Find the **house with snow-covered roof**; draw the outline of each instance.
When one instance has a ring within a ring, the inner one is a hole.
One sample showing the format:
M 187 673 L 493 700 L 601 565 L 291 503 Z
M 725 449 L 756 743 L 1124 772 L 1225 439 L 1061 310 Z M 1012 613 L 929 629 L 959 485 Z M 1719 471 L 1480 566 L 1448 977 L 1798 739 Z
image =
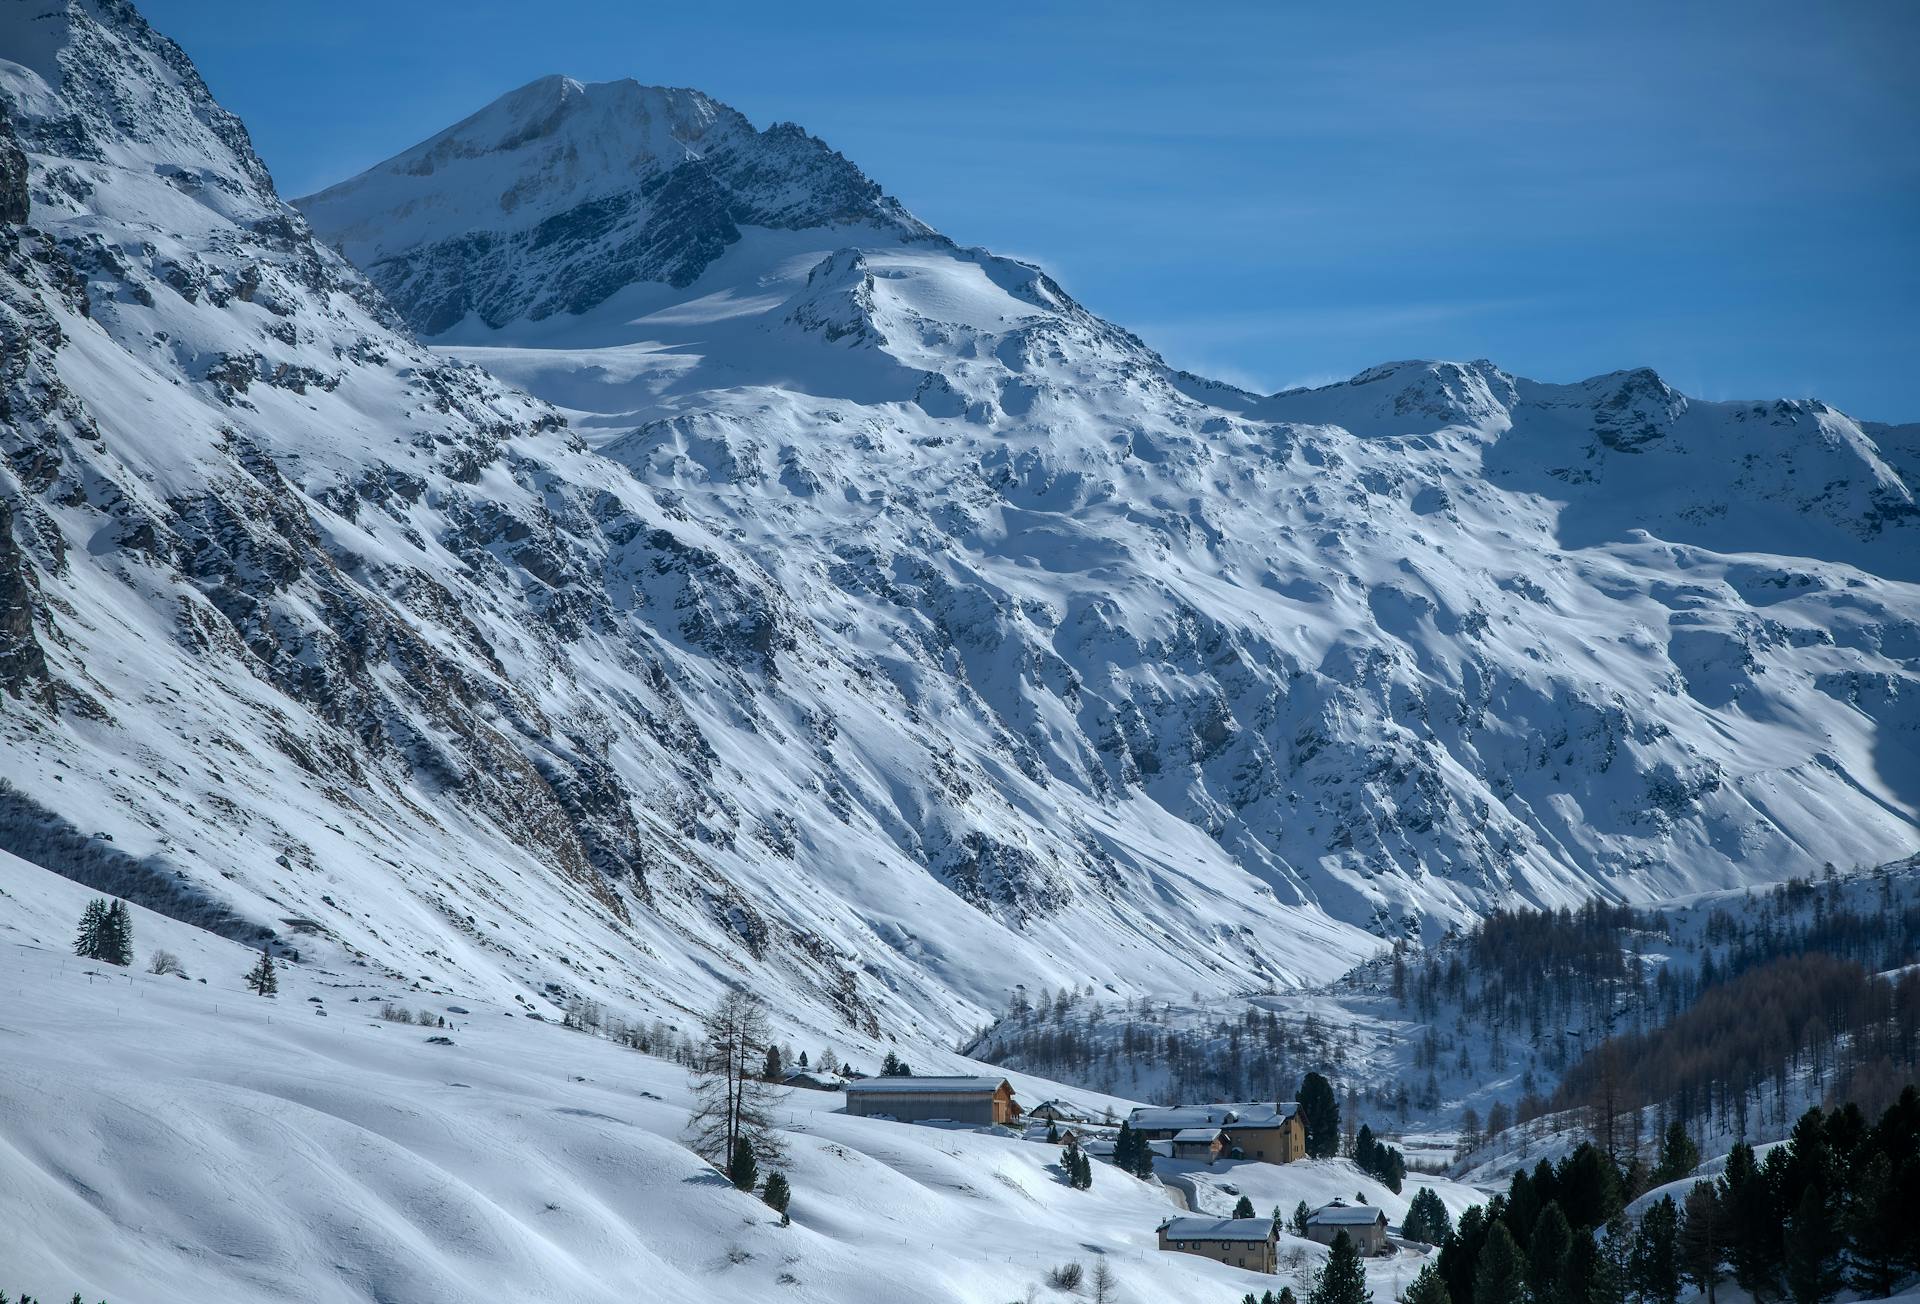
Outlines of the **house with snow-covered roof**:
M 1305 1156 L 1305 1122 L 1295 1102 L 1279 1102 L 1273 1105 L 1249 1105 L 1236 1108 L 1237 1117 L 1227 1128 L 1226 1153 L 1234 1158 L 1279 1164 L 1290 1163 Z
M 1330 1244 L 1344 1231 L 1362 1255 L 1377 1255 L 1387 1251 L 1387 1221 L 1384 1211 L 1369 1205 L 1350 1205 L 1340 1199 L 1310 1213 L 1306 1221 L 1307 1238 L 1322 1244 Z
M 1221 1153 L 1227 1157 L 1273 1163 L 1289 1163 L 1305 1156 L 1305 1123 L 1295 1102 L 1253 1102 L 1137 1107 L 1128 1118 L 1132 1128 L 1152 1141 L 1171 1141 L 1180 1131 L 1211 1127 L 1225 1130 Z
M 1058 1122 L 1074 1122 L 1083 1123 L 1091 1121 L 1090 1114 L 1066 1102 L 1056 1099 L 1049 1099 L 1025 1112 L 1029 1118 L 1043 1119 Z
M 1010 1124 L 1022 1115 L 1007 1079 L 990 1076 L 884 1076 L 847 1083 L 846 1112 L 852 1115 L 889 1118 L 904 1122 L 937 1121 L 983 1125 Z
M 1170 1218 L 1158 1227 L 1158 1247 L 1161 1251 L 1193 1254 L 1251 1271 L 1271 1274 L 1276 1272 L 1278 1225 L 1273 1218 L 1224 1219 L 1200 1216 Z

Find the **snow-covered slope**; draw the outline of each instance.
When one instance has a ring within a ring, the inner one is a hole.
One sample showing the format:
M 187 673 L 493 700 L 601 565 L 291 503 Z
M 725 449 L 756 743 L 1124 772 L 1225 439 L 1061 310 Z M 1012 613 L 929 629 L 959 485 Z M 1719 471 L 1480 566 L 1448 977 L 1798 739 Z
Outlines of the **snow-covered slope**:
M 158 976 L 75 960 L 64 947 L 88 891 L 0 853 L 0 1045 L 0 1267 L 6 1291 L 143 1304 L 467 1303 L 480 1298 L 578 1302 L 790 1300 L 837 1304 L 913 1301 L 997 1304 L 1021 1297 L 1058 1263 L 1107 1258 L 1132 1299 L 1234 1299 L 1261 1280 L 1240 1270 L 1154 1249 L 1157 1223 L 1178 1211 L 1163 1189 L 1101 1166 L 1090 1191 L 1069 1188 L 1052 1145 L 846 1116 L 838 1093 L 791 1091 L 776 1112 L 791 1150 L 792 1227 L 727 1182 L 683 1145 L 690 1092 L 680 1067 L 474 999 L 429 998 L 354 971 L 307 964 L 286 972 L 278 998 L 263 1001 L 240 985 L 251 955 L 244 947 L 136 908 L 135 940 L 175 951 L 188 976 Z M 448 1019 L 446 1030 L 382 1021 L 375 1013 L 389 998 Z

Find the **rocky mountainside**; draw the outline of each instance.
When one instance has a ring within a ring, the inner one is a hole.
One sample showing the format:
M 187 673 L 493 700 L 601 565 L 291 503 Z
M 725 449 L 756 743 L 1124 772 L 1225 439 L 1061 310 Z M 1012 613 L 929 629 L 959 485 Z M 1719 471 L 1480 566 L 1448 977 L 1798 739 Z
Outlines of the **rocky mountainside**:
M 1259 397 L 1171 370 L 1138 340 L 1089 314 L 1032 266 L 931 240 L 865 239 L 833 228 L 750 229 L 686 287 L 638 281 L 584 312 L 456 322 L 436 342 L 562 406 L 589 444 L 736 541 L 828 640 L 870 656 L 917 712 L 937 711 L 958 759 L 1058 830 L 1173 826 L 1201 832 L 1195 860 L 1245 874 L 1247 886 L 1385 933 L 1434 926 L 1510 899 L 1640 898 L 1887 860 L 1915 846 L 1916 552 L 1907 431 L 1861 425 L 1817 402 L 1711 403 L 1688 399 L 1644 369 L 1555 386 L 1514 378 L 1489 363 L 1393 363 L 1327 388 Z M 386 164 L 339 188 L 395 215 L 421 200 Z M 901 839 L 936 870 L 942 865 L 917 821 Z M 1132 862 L 1143 839 L 1123 835 L 1115 859 Z M 426 248 L 458 238 L 450 228 L 417 237 Z M 394 250 L 366 266 L 384 284 Z M 1022 888 L 1023 911 L 1055 896 Z M 320 201 L 303 201 L 332 238 Z M 474 120 L 510 113 L 512 96 Z
M 938 237 L 828 148 L 790 127 L 761 131 L 698 93 L 543 79 L 355 180 L 290 207 L 180 51 L 117 0 L 4 0 L 0 398 L 1 839 L 10 850 L 228 932 L 545 1008 L 578 995 L 679 1019 L 725 982 L 749 982 L 843 1050 L 914 1032 L 945 1039 L 984 1020 L 1015 984 L 1208 993 L 1329 979 L 1393 934 L 1441 928 L 1502 902 L 1645 897 L 1895 858 L 1915 845 L 1920 614 L 1909 456 L 1819 403 L 1700 404 L 1643 371 L 1550 387 L 1481 364 L 1399 363 L 1327 389 L 1258 396 L 1175 371 L 1034 268 Z
M 216 105 L 183 54 L 122 3 L 0 7 L 0 88 L 5 100 L 4 489 L 0 834 L 9 850 L 224 932 L 546 1009 L 582 996 L 681 1021 L 722 983 L 745 982 L 780 997 L 785 1017 L 848 1050 L 919 1026 L 944 1039 L 980 1020 L 1014 982 L 1100 980 L 1173 989 L 1278 980 L 1281 960 L 1318 975 L 1366 949 L 1365 933 L 1259 890 L 1185 826 L 1162 819 L 1145 847 L 1099 803 L 1056 825 L 1042 773 L 1021 774 L 991 721 L 963 722 L 964 752 L 873 651 L 805 608 L 718 523 L 702 522 L 673 485 L 649 486 L 519 389 L 419 346 L 389 302 L 278 198 L 241 125 Z M 1268 957 L 1243 940 L 1283 919 L 1290 941 Z

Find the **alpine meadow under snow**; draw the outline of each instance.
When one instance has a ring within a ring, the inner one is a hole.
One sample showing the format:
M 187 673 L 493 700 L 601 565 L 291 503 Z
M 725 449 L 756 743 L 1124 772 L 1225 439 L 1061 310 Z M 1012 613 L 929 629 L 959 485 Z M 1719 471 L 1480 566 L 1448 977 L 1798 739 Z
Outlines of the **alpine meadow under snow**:
M 1109 1255 L 1130 1299 L 1234 1299 L 1273 1280 L 1152 1248 L 1160 1217 L 1368 1192 L 1398 1220 L 1407 1204 L 1340 1159 L 1068 1187 L 1043 1146 L 844 1116 L 833 1093 L 791 1093 L 793 1228 L 685 1149 L 685 1069 L 554 1025 L 584 1009 L 682 1035 L 729 989 L 764 997 L 779 1039 L 873 1067 L 892 1049 L 923 1071 L 987 1072 L 960 1052 L 1014 1005 L 1064 987 L 1104 1005 L 1239 1003 L 1345 1021 L 1359 1066 L 1400 1065 L 1382 1009 L 1329 986 L 1404 944 L 1431 947 L 1500 907 L 1661 902 L 1883 866 L 1920 847 L 1920 427 L 1862 424 L 1816 401 L 1699 402 L 1644 369 L 1545 385 L 1482 362 L 1392 362 L 1330 387 L 1259 395 L 1177 370 L 1031 265 L 949 241 L 799 126 L 760 128 L 697 91 L 543 77 L 354 179 L 291 203 L 186 57 L 123 0 L 0 0 L 0 1125 L 0 1267 L 39 1293 L 126 1301 L 596 1299 L 1010 1300 L 1059 1261 Z M 71 957 L 72 927 L 100 892 L 135 905 L 132 972 Z M 357 999 L 456 1010 L 449 1047 L 346 1007 Z M 262 948 L 285 962 L 270 1007 L 240 983 Z M 1366 1269 L 1382 1300 L 1419 1268 L 1408 1249 Z M 1454 1083 L 1423 1121 L 1509 1088 Z M 154 944 L 176 952 L 189 977 L 143 972 Z M 1431 1180 L 1456 1215 L 1481 1192 Z M 1028 1104 L 1068 1089 L 1015 1074 Z

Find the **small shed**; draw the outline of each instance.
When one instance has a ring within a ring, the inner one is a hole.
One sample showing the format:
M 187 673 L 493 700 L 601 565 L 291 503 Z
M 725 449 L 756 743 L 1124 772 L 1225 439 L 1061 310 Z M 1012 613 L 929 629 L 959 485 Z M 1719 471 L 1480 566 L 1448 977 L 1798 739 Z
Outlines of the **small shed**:
M 1171 1139 L 1172 1158 L 1212 1163 L 1219 1158 L 1225 1145 L 1225 1135 L 1219 1127 L 1197 1127 L 1177 1131 Z
M 1007 1079 L 995 1077 L 959 1077 L 884 1076 L 851 1082 L 846 1086 L 846 1112 L 851 1115 L 888 1117 L 902 1122 L 946 1121 L 984 1126 L 1013 1123 L 1022 1113 Z
M 1337 1200 L 1309 1214 L 1306 1224 L 1308 1238 L 1319 1243 L 1330 1245 L 1340 1232 L 1345 1232 L 1362 1255 L 1378 1255 L 1387 1252 L 1387 1217 L 1384 1211 L 1368 1205 L 1349 1205 Z

